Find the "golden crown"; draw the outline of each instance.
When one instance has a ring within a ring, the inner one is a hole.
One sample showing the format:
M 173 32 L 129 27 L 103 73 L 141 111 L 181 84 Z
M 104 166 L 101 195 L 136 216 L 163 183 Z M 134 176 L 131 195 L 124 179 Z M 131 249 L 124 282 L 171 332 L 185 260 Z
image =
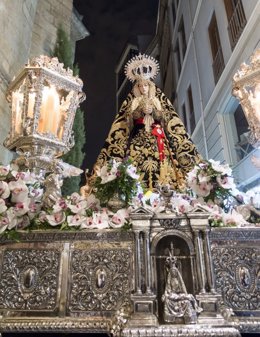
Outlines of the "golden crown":
M 132 82 L 136 81 L 141 79 L 150 80 L 155 78 L 159 71 L 159 64 L 157 60 L 156 60 L 152 57 L 145 54 L 140 54 L 136 56 L 135 56 L 130 60 L 129 60 L 125 66 L 125 74 L 128 79 Z

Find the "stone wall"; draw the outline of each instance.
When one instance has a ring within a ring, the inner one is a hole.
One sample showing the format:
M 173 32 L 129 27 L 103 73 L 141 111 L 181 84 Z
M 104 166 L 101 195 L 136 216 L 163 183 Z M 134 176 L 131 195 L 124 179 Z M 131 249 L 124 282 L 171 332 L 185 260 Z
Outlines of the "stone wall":
M 0 131 L 0 162 L 6 164 L 11 160 L 12 156 L 11 152 L 4 148 L 2 144 L 8 133 L 10 126 L 10 110 L 5 98 L 5 94 L 8 86 L 13 77 L 17 75 L 29 58 L 42 54 L 50 55 L 55 44 L 56 38 L 56 30 L 61 23 L 63 27 L 70 35 L 71 27 L 71 21 L 73 4 L 73 0 L 46 0 L 42 1 L 36 0 L 1 0 L 0 5 L 0 29 L 1 33 L 0 40 Z

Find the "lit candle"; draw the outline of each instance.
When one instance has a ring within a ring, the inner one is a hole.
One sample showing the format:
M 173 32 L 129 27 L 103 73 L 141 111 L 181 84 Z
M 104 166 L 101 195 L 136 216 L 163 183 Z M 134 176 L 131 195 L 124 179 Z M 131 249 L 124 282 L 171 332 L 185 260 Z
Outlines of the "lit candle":
M 51 85 L 50 87 L 44 87 L 43 92 L 42 99 L 42 103 L 40 112 L 39 129 L 38 127 L 39 132 L 44 133 L 50 132 L 51 133 L 57 136 L 57 130 L 59 122 L 60 116 L 60 105 L 59 96 L 54 86 Z
M 15 134 L 20 134 L 21 132 L 22 114 L 23 96 L 19 91 L 15 91 L 17 92 L 13 92 L 12 103 L 12 109 L 14 116 L 15 114 L 14 125 Z
M 36 94 L 34 93 L 29 93 L 28 108 L 27 116 L 31 118 L 33 118 L 34 107 Z

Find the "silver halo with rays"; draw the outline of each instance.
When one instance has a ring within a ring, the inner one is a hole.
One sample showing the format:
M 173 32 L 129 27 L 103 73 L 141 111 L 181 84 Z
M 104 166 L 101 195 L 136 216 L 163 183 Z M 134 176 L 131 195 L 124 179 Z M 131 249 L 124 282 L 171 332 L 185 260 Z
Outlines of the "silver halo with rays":
M 159 64 L 157 60 L 156 60 L 152 57 L 145 54 L 140 54 L 136 56 L 129 60 L 125 66 L 125 74 L 128 79 L 132 82 L 142 79 L 147 80 L 151 80 L 155 78 L 159 71 Z

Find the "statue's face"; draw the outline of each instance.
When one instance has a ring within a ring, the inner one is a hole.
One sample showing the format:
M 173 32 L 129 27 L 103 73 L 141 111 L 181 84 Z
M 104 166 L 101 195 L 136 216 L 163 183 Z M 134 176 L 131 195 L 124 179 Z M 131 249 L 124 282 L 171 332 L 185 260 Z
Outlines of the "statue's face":
M 138 83 L 138 87 L 140 91 L 141 94 L 147 96 L 149 92 L 149 84 L 147 82 L 143 81 Z

